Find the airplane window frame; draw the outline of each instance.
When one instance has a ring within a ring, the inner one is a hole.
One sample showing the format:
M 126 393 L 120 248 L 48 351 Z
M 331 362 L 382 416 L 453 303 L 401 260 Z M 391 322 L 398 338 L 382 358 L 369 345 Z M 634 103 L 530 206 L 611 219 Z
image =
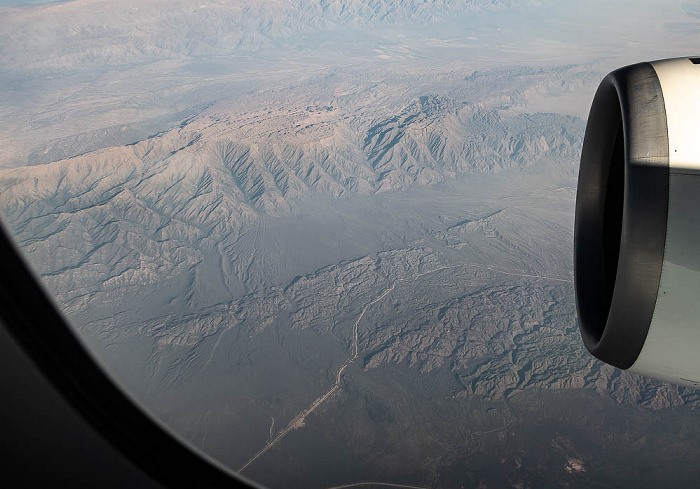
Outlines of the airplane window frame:
M 5 222 L 0 219 L 0 321 L 47 380 L 80 416 L 108 442 L 137 467 L 166 487 L 179 488 L 202 488 L 261 487 L 194 449 L 138 406 L 114 381 L 94 359 L 28 265 L 12 237 Z

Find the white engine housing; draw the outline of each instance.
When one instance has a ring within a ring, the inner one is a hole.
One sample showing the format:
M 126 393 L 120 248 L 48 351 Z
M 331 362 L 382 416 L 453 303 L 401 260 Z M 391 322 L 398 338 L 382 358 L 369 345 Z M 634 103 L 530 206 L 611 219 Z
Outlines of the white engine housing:
M 575 233 L 575 286 L 580 329 L 585 345 L 593 355 L 610 364 L 648 376 L 692 387 L 700 387 L 700 58 L 679 58 L 633 65 L 614 71 L 603 80 L 596 94 L 588 121 L 582 154 L 577 195 Z

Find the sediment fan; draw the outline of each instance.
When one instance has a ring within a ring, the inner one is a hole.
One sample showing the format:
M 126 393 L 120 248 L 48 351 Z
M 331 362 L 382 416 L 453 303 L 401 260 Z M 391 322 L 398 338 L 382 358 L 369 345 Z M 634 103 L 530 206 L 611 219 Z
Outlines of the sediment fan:
M 614 366 L 678 384 L 700 388 L 700 58 L 688 57 L 631 65 L 612 72 L 603 79 L 594 98 L 587 125 L 582 153 L 576 204 L 575 233 L 575 288 L 580 330 L 586 347 L 594 356 Z

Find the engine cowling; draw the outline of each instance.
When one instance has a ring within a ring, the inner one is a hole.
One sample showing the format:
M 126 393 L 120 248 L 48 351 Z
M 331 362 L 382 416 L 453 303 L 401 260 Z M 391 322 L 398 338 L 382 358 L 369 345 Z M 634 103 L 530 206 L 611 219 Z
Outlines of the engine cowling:
M 612 72 L 603 79 L 595 95 L 585 133 L 577 191 L 574 246 L 576 300 L 581 334 L 586 347 L 596 357 L 617 367 L 678 384 L 700 387 L 700 58 L 679 58 L 631 65 Z

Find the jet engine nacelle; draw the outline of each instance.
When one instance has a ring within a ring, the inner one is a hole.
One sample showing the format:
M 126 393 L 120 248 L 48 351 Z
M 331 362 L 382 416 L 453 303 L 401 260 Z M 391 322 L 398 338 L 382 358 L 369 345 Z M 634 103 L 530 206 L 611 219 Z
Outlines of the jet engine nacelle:
M 700 58 L 680 58 L 632 65 L 616 70 L 605 77 L 595 95 L 587 125 L 582 153 L 577 193 L 575 227 L 575 287 L 580 329 L 585 346 L 596 357 L 617 367 L 678 384 L 700 387 Z

